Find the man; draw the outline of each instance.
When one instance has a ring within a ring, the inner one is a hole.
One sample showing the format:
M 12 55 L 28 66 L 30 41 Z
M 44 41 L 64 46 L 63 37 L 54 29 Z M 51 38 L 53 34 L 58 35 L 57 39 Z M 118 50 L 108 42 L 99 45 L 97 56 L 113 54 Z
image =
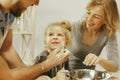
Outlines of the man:
M 69 52 L 68 50 L 64 51 L 65 52 L 61 54 L 61 48 L 57 49 L 50 53 L 50 54 L 47 59 L 43 62 L 29 67 L 25 66 L 22 61 L 17 54 L 17 53 L 12 45 L 12 29 L 8 29 L 9 28 L 9 24 L 13 22 L 14 16 L 18 17 L 24 12 L 27 7 L 36 4 L 38 4 L 39 0 L 0 0 L 0 48 L 1 46 L 0 51 L 0 80 L 33 80 L 37 79 L 39 75 L 49 70 L 53 67 L 58 65 L 67 60 Z M 9 19 L 6 19 L 7 18 Z M 7 28 L 6 27 L 7 25 Z

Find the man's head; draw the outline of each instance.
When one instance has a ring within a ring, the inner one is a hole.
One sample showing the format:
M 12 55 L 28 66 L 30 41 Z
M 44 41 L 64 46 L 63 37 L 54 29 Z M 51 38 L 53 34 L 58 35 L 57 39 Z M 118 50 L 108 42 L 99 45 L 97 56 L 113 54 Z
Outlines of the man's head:
M 10 8 L 20 0 L 0 0 L 0 7 L 2 10 L 2 11 L 6 13 L 10 11 Z
M 19 0 L 16 4 L 11 7 L 11 12 L 14 16 L 19 17 L 27 8 L 28 7 L 34 5 L 38 5 L 39 1 L 40 0 Z

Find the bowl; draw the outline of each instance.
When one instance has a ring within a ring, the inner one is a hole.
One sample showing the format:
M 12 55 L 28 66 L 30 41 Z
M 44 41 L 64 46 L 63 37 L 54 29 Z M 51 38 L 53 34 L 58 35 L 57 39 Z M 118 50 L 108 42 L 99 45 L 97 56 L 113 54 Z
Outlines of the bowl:
M 70 72 L 71 76 L 71 79 L 74 80 L 95 80 L 97 76 L 97 74 L 95 70 L 87 69 L 77 69 L 75 70 L 74 70 Z
M 99 71 L 88 69 L 78 69 L 70 71 L 71 80 L 108 80 L 106 79 L 110 78 L 110 74 L 105 71 Z
M 101 79 L 106 80 L 110 78 L 110 74 L 108 72 L 104 71 L 96 71 L 97 74 L 96 79 L 96 80 L 100 80 L 98 79 L 103 80 Z

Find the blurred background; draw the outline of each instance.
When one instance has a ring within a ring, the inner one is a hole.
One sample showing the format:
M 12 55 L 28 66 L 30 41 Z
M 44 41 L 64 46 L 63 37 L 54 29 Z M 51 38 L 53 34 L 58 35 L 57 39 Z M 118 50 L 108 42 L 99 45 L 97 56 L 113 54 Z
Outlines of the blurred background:
M 90 0 L 40 0 L 40 2 L 39 6 L 32 8 L 28 8 L 28 12 L 32 12 L 34 12 L 26 15 L 25 14 L 26 12 L 24 13 L 22 17 L 22 22 L 21 23 L 20 19 L 16 19 L 15 23 L 14 24 L 15 27 L 18 26 L 17 28 L 20 28 L 20 26 L 25 27 L 27 28 L 25 29 L 29 29 L 28 26 L 33 26 L 32 27 L 32 32 L 21 32 L 21 34 L 18 34 L 20 30 L 16 30 L 18 31 L 14 33 L 14 35 L 13 42 L 16 49 L 19 54 L 25 63 L 25 64 L 30 65 L 32 65 L 32 62 L 36 56 L 42 51 L 44 50 L 44 32 L 47 25 L 53 22 L 64 20 L 66 20 L 66 19 L 72 22 L 79 20 L 83 17 L 86 10 L 86 6 L 89 1 Z M 26 45 L 30 43 L 28 43 L 31 39 L 31 43 L 29 48 L 29 44 L 27 48 L 26 48 L 23 47 L 24 42 L 23 44 L 24 39 L 22 40 L 21 38 L 25 38 L 23 37 L 27 36 L 27 40 L 25 41 Z M 119 50 L 120 48 L 120 29 L 117 33 L 118 42 L 119 46 Z M 119 11 L 120 13 L 120 0 L 116 0 L 118 5 Z M 105 50 L 105 48 L 102 52 L 101 56 L 106 57 Z M 23 49 L 24 48 L 24 52 L 25 53 L 21 52 L 21 45 Z M 26 21 L 23 20 L 24 18 L 25 20 L 27 15 L 28 18 Z M 98 69 L 101 69 L 98 64 L 97 70 Z M 30 34 L 30 38 L 29 40 L 29 36 Z M 29 19 L 32 21 L 30 21 L 28 20 Z M 28 25 L 25 24 L 31 24 Z M 22 36 L 22 37 L 19 36 L 23 35 Z M 31 36 L 32 34 L 32 38 Z M 32 61 L 31 60 L 32 57 Z M 31 16 L 31 19 L 30 18 Z M 23 36 L 24 35 L 26 36 Z

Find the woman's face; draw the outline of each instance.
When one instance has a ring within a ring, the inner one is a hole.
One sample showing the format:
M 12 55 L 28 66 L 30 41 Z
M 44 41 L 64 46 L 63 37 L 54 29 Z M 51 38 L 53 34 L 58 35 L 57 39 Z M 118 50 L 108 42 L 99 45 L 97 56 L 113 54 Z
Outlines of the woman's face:
M 47 47 L 47 48 L 51 50 L 51 51 L 59 47 L 65 47 L 66 46 L 65 41 L 66 43 L 65 38 L 65 34 L 63 28 L 62 28 L 58 26 L 52 26 L 53 27 L 49 27 L 47 30 L 45 38 L 45 44 Z
M 90 30 L 95 31 L 99 31 L 102 25 L 105 24 L 104 14 L 103 7 L 99 5 L 100 6 L 96 6 L 89 9 L 86 15 L 86 27 Z

